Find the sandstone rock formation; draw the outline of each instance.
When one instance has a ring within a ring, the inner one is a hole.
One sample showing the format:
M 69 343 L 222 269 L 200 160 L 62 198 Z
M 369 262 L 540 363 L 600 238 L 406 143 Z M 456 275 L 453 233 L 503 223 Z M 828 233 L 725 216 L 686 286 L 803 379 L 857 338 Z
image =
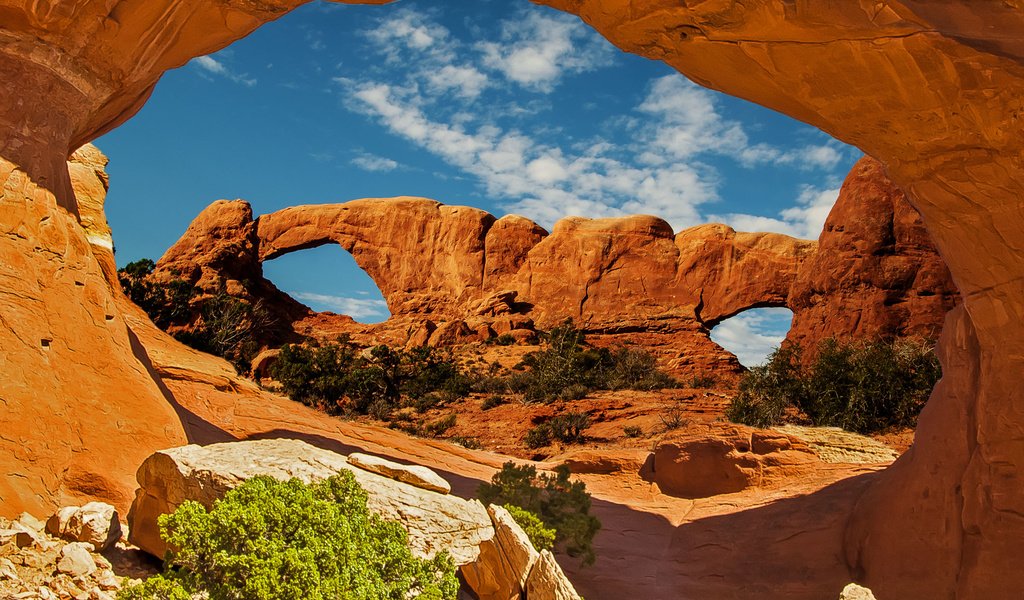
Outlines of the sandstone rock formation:
M 71 541 L 91 544 L 93 551 L 98 552 L 108 549 L 123 536 L 119 516 L 115 508 L 108 504 L 100 502 L 90 502 L 81 507 L 77 506 L 63 507 L 46 522 L 46 531 L 52 535 Z
M 66 205 L 74 205 L 74 198 L 30 172 L 4 155 L 0 162 L 0 291 L 0 401 L 0 420 L 0 507 L 8 517 L 24 510 L 46 515 L 59 505 L 100 498 L 124 506 L 130 499 L 133 486 L 124 479 L 154 448 L 180 444 L 186 440 L 179 417 L 140 357 L 142 351 L 126 324 L 109 280 L 114 263 L 105 220 L 95 207 L 104 191 L 103 161 L 92 148 L 81 151 L 70 169 L 80 186 L 85 227 L 54 198 L 57 191 Z M 6 87 L 16 84 L 9 69 L 17 46 L 6 43 L 0 55 L 1 97 L 14 98 Z M 6 126 L 5 114 L 14 104 L 5 101 L 0 111 L 0 152 L 16 143 Z M 0 6 L 2 29 L 12 22 L 9 8 Z M 61 182 L 68 179 L 68 166 L 61 167 Z M 50 150 L 63 157 L 67 151 L 58 147 Z M 46 137 L 41 130 L 36 145 Z
M 448 494 L 452 491 L 450 484 L 428 468 L 418 465 L 403 465 L 383 458 L 361 453 L 352 453 L 348 455 L 348 464 L 370 472 L 378 474 L 415 487 L 442 494 Z
M 658 442 L 648 476 L 655 482 L 663 493 L 686 498 L 703 498 L 721 494 L 736 493 L 752 487 L 765 487 L 818 466 L 819 458 L 802 440 L 782 433 L 758 430 L 736 425 L 721 426 L 691 430 Z
M 533 575 L 538 556 L 525 534 L 504 509 L 491 506 L 487 511 L 480 503 L 425 489 L 417 483 L 441 478 L 422 466 L 414 484 L 407 482 L 410 471 L 392 467 L 383 475 L 365 469 L 372 464 L 376 470 L 389 461 L 360 453 L 355 460 L 296 440 L 277 439 L 214 444 L 203 447 L 193 445 L 156 452 L 138 469 L 139 489 L 129 517 L 130 540 L 153 555 L 162 556 L 166 547 L 159 537 L 157 516 L 172 511 L 185 500 L 194 500 L 208 507 L 230 489 L 258 474 L 283 479 L 297 478 L 306 482 L 324 479 L 343 470 L 351 471 L 368 496 L 368 508 L 387 519 L 400 522 L 409 534 L 410 547 L 416 555 L 429 558 L 441 551 L 449 552 L 457 566 L 463 568 L 466 581 L 481 600 L 516 599 L 533 576 L 537 593 L 529 597 L 578 598 L 570 583 L 552 557 Z
M 1018 249 L 1024 226 L 1019 200 L 1024 194 L 1019 116 L 1024 80 L 1024 13 L 1018 3 L 904 0 L 866 3 L 753 1 L 740 3 L 601 0 L 542 0 L 545 4 L 577 14 L 621 49 L 663 61 L 699 83 L 759 103 L 820 128 L 876 157 L 919 211 L 965 302 L 948 316 L 942 335 L 944 376 L 920 420 L 915 444 L 865 497 L 850 530 L 848 556 L 852 568 L 883 598 L 1007 598 L 1024 585 L 1024 577 L 1014 563 L 1024 532 L 1024 436 L 1024 394 L 1017 377 L 1024 363 L 1024 277 L 1024 255 Z
M 813 349 L 822 338 L 884 338 L 914 336 L 937 340 L 945 314 L 957 303 L 957 293 L 944 263 L 936 252 L 918 212 L 908 202 L 905 195 L 885 176 L 882 164 L 866 156 L 856 164 L 844 183 L 838 200 L 825 223 L 817 251 L 802 264 L 785 303 L 794 313 L 793 323 L 786 340 Z
M 1024 226 L 1018 199 L 1024 197 L 1019 116 L 1024 80 L 1024 17 L 1016 2 L 889 0 L 882 2 L 666 2 L 657 0 L 543 0 L 546 4 L 574 12 L 620 47 L 665 62 L 699 82 L 760 103 L 819 127 L 877 157 L 919 210 L 965 301 L 948 316 L 941 340 L 945 375 L 921 419 L 915 445 L 866 492 L 849 530 L 847 554 L 852 569 L 884 598 L 1008 598 L 1024 583 L 1017 561 L 1024 528 L 1023 466 L 1024 391 L 1017 380 L 1024 358 L 1024 256 L 1018 248 Z M 55 497 L 122 497 L 125 473 L 152 449 L 174 445 L 183 437 L 182 427 L 123 318 L 132 309 L 119 305 L 81 228 L 65 161 L 73 149 L 118 125 L 137 111 L 163 71 L 224 46 L 302 2 L 128 2 L 22 3 L 0 0 L 0 175 L 2 184 L 0 289 L 3 293 L 0 357 L 6 376 L 0 382 L 3 475 L 0 484 L 5 512 L 25 506 L 56 506 Z
M 796 313 L 789 340 L 814 349 L 823 337 L 864 338 L 916 335 L 935 338 L 944 315 L 955 303 L 956 292 L 916 213 L 872 158 L 864 158 L 854 167 L 818 244 L 777 234 L 737 232 L 722 224 L 701 225 L 674 234 L 666 221 L 649 216 L 602 219 L 567 218 L 558 222 L 550 234 L 524 217 L 508 216 L 497 220 L 483 211 L 418 198 L 364 199 L 346 203 L 291 207 L 253 220 L 250 207 L 243 201 L 217 201 L 204 210 L 159 262 L 154 277 L 159 280 L 182 278 L 211 293 L 221 289 L 251 303 L 261 298 L 276 313 L 279 331 L 265 330 L 264 342 L 287 340 L 297 331 L 329 340 L 339 333 L 371 332 L 410 345 L 450 345 L 507 334 L 529 337 L 535 326 L 547 329 L 569 316 L 592 332 L 666 334 L 653 344 L 676 349 L 667 358 L 675 371 L 735 370 L 739 365 L 708 338 L 708 330 L 723 320 L 751 307 L 788 306 Z M 391 319 L 383 325 L 362 326 L 348 319 L 312 313 L 280 292 L 262 276 L 260 261 L 325 243 L 339 243 L 376 282 L 390 305 Z

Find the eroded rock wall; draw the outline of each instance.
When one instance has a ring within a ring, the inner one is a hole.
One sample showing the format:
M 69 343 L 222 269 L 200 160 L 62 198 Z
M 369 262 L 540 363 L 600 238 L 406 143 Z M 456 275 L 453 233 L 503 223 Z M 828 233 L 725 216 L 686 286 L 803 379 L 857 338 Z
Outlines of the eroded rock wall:
M 1024 235 L 1024 160 L 1021 148 L 1020 117 L 1024 95 L 1024 14 L 1019 2 L 892 0 L 881 2 L 669 2 L 662 0 L 542 0 L 546 4 L 577 14 L 621 49 L 663 61 L 703 85 L 762 104 L 820 128 L 876 157 L 919 211 L 965 302 L 946 322 L 944 378 L 922 416 L 915 445 L 880 481 L 850 529 L 850 565 L 883 598 L 1010 598 L 1024 585 L 1024 577 L 1013 563 L 1024 538 L 1024 390 L 1017 379 L 1024 366 L 1024 302 L 1024 254 L 1018 250 Z M 936 543 L 936 534 L 953 542 Z

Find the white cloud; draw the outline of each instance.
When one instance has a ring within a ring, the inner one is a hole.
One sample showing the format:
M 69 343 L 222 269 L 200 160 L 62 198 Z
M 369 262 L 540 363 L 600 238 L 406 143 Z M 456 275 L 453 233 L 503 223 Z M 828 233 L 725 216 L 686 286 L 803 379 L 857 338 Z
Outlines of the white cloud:
M 524 14 L 523 18 L 502 22 L 501 42 L 482 42 L 477 45 L 483 56 L 483 63 L 486 67 L 499 72 L 507 79 L 534 91 L 551 92 L 565 72 L 576 73 L 591 71 L 611 63 L 615 55 L 610 45 L 577 19 L 557 13 L 545 14 L 532 12 Z
M 354 165 L 364 170 L 372 172 L 388 172 L 397 169 L 400 163 L 388 158 L 379 156 L 369 153 L 363 153 L 349 161 Z
M 190 63 L 196 65 L 204 72 L 223 77 L 240 84 L 250 87 L 256 86 L 257 81 L 255 78 L 251 78 L 246 74 L 238 74 L 233 72 L 223 63 L 209 56 L 201 56 L 193 59 Z
M 719 199 L 720 175 L 710 162 L 725 159 L 744 167 L 773 165 L 802 170 L 830 170 L 844 157 L 833 143 L 783 147 L 751 141 L 741 122 L 724 117 L 716 95 L 676 74 L 655 78 L 631 113 L 606 118 L 600 136 L 580 140 L 538 123 L 534 113 L 551 108 L 550 97 L 533 97 L 543 103 L 522 105 L 523 95 L 514 86 L 549 91 L 567 73 L 592 69 L 613 59 L 608 46 L 573 18 L 557 14 L 523 13 L 523 18 L 502 23 L 501 44 L 486 41 L 472 46 L 456 38 L 427 13 L 406 7 L 393 13 L 365 35 L 373 48 L 399 67 L 383 71 L 370 69 L 336 78 L 345 105 L 479 181 L 486 195 L 506 210 L 524 215 L 550 228 L 557 219 L 570 215 L 598 217 L 643 213 L 664 217 L 677 230 L 709 221 L 705 207 Z M 774 218 L 727 214 L 726 220 L 740 229 L 769 229 L 807 237 L 828 213 L 827 198 L 814 196 L 808 187 L 795 207 Z M 500 72 L 514 87 L 484 73 L 489 69 Z
M 385 301 L 381 299 L 360 298 L 303 292 L 287 292 L 291 296 L 299 300 L 313 304 L 312 308 L 319 310 L 330 310 L 342 314 L 347 315 L 360 322 L 378 322 L 386 319 L 390 314 Z
M 488 85 L 488 77 L 472 66 L 459 66 L 447 64 L 437 70 L 431 70 L 425 73 L 428 84 L 436 91 L 453 91 L 458 95 L 470 100 L 476 99 Z
M 767 231 L 785 234 L 804 239 L 817 239 L 821 233 L 825 222 L 839 195 L 840 188 L 820 188 L 809 185 L 803 185 L 797 199 L 795 205 L 780 212 L 778 218 L 736 213 L 710 217 L 723 222 L 740 231 Z
M 756 366 L 764 363 L 770 353 L 776 349 L 783 341 L 791 323 L 792 313 L 785 309 L 755 309 L 743 313 L 722 322 L 711 331 L 712 340 L 736 355 L 742 365 L 749 367 Z

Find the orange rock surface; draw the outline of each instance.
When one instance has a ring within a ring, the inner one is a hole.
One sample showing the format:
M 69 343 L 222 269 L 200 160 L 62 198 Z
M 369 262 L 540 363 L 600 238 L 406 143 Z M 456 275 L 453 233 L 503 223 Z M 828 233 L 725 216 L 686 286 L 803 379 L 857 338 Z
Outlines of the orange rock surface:
M 921 215 L 965 302 L 948 317 L 943 334 L 944 376 L 920 420 L 915 446 L 881 477 L 862 502 L 849 531 L 847 558 L 854 573 L 882 598 L 1010 598 L 1024 585 L 1024 575 L 1016 564 L 1024 534 L 1024 392 L 1018 376 L 1024 366 L 1024 254 L 1018 250 L 1024 235 L 1024 168 L 1019 120 L 1024 94 L 1024 12 L 1018 2 L 891 0 L 883 2 L 670 2 L 663 0 L 542 0 L 546 4 L 577 14 L 621 49 L 663 61 L 699 83 L 767 106 L 818 127 L 878 159 Z
M 856 164 L 841 189 L 840 195 L 824 226 L 817 251 L 801 265 L 786 302 L 795 315 L 787 340 L 809 349 L 815 348 L 820 340 L 831 336 L 839 339 L 913 336 L 936 340 L 946 314 L 958 301 L 958 295 L 945 264 L 936 252 L 918 212 L 908 202 L 905 195 L 885 176 L 882 164 L 866 156 Z
M 1024 587 L 1019 561 L 1024 530 L 1024 390 L 1018 380 L 1024 364 L 1024 254 L 1018 249 L 1024 236 L 1024 163 L 1019 121 L 1024 97 L 1024 12 L 1019 2 L 898 0 L 878 2 L 785 1 L 543 0 L 547 4 L 574 12 L 624 50 L 664 61 L 702 84 L 766 105 L 824 130 L 878 158 L 921 215 L 965 302 L 948 316 L 941 343 L 945 373 L 921 419 L 914 448 L 877 477 L 851 479 L 801 499 L 782 500 L 767 507 L 744 502 L 745 512 L 640 499 L 596 509 L 610 522 L 633 524 L 610 544 L 643 549 L 653 560 L 603 564 L 588 580 L 606 597 L 627 597 L 640 586 L 652 596 L 824 598 L 830 581 L 853 574 L 883 598 L 1012 598 Z M 163 71 L 226 45 L 302 2 L 293 0 L 259 2 L 225 1 L 22 2 L 0 0 L 0 203 L 0 288 L 2 292 L 0 454 L 4 510 L 51 506 L 58 495 L 119 496 L 135 458 L 183 437 L 166 390 L 152 370 L 118 296 L 108 288 L 80 221 L 66 161 L 73 149 L 118 125 L 139 109 Z M 598 497 L 625 496 L 643 489 L 594 481 Z M 851 500 L 861 498 L 847 532 L 845 556 L 838 551 L 836 532 L 846 524 Z M 237 409 L 211 409 L 218 423 L 230 423 Z M 678 527 L 664 516 L 675 510 L 689 521 Z M 824 481 L 804 482 L 814 492 Z M 623 565 L 634 582 L 623 584 Z M 782 537 L 783 530 L 806 535 Z

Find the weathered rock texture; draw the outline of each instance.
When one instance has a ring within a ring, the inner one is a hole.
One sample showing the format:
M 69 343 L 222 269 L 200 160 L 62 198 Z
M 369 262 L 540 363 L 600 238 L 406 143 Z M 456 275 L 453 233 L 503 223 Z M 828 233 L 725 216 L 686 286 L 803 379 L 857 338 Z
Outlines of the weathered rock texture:
M 539 557 L 523 531 L 503 508 L 493 506 L 486 510 L 480 502 L 433 491 L 417 486 L 418 481 L 441 479 L 438 475 L 422 466 L 416 483 L 407 483 L 407 473 L 398 468 L 389 468 L 386 475 L 365 470 L 365 465 L 386 462 L 381 458 L 360 454 L 354 462 L 339 454 L 297 440 L 277 439 L 214 444 L 203 447 L 192 445 L 157 452 L 145 461 L 138 471 L 139 488 L 129 516 L 130 541 L 155 556 L 163 556 L 166 546 L 160 538 L 157 516 L 172 511 L 185 500 L 195 500 L 208 508 L 229 490 L 255 475 L 266 475 L 280 479 L 297 478 L 305 482 L 318 481 L 348 469 L 367 493 L 369 509 L 389 520 L 398 521 L 408 531 L 410 547 L 416 555 L 429 558 L 442 551 L 448 552 L 457 566 L 463 567 L 466 581 L 481 600 L 513 600 L 525 588 Z M 544 565 L 536 577 L 538 594 L 530 597 L 577 598 L 572 586 L 551 556 L 551 565 Z
M 156 556 L 163 556 L 166 546 L 160 538 L 156 517 L 172 511 L 185 500 L 194 500 L 208 507 L 230 489 L 256 475 L 266 475 L 281 479 L 297 478 L 305 482 L 321 480 L 348 469 L 369 495 L 368 505 L 371 510 L 389 519 L 402 521 L 410 535 L 410 546 L 420 556 L 431 557 L 441 550 L 447 550 L 459 566 L 477 560 L 479 543 L 494 536 L 490 519 L 481 503 L 426 490 L 350 465 L 345 456 L 315 447 L 298 440 L 277 439 L 215 444 L 206 446 L 190 445 L 157 452 L 142 462 L 137 475 L 139 486 L 129 517 L 129 541 Z
M 1018 249 L 1024 236 L 1024 169 L 1019 122 L 1024 90 L 1024 15 L 1018 2 L 894 0 L 879 2 L 669 2 L 665 0 L 543 0 L 546 4 L 576 13 L 622 49 L 661 60 L 703 84 L 763 104 L 818 127 L 878 158 L 921 214 L 965 301 L 948 316 L 941 340 L 945 376 L 921 418 L 915 445 L 867 491 L 850 527 L 847 554 L 852 569 L 883 598 L 1011 598 L 1024 586 L 1018 558 L 1024 533 L 1024 389 L 1018 383 L 1024 363 L 1024 254 Z M 139 109 L 163 71 L 221 48 L 302 2 L 298 0 L 203 2 L 19 2 L 0 0 L 0 227 L 1 363 L 5 378 L 0 378 L 1 492 L 5 512 L 29 506 L 55 507 L 57 496 L 122 498 L 129 468 L 152 450 L 181 441 L 182 427 L 123 319 L 129 309 L 117 304 L 79 222 L 66 161 L 72 150 L 118 125 Z
M 658 442 L 647 475 L 666 494 L 687 498 L 701 498 L 738 492 L 754 487 L 767 487 L 815 468 L 820 464 L 817 455 L 800 439 L 783 433 L 753 429 L 736 425 L 723 425 L 688 430 L 685 435 L 677 435 Z
M 278 317 L 279 331 L 268 331 L 266 342 L 287 339 L 297 331 L 329 339 L 341 331 L 393 335 L 398 343 L 444 345 L 550 327 L 569 317 L 593 333 L 666 334 L 668 338 L 632 341 L 676 348 L 668 363 L 673 370 L 734 370 L 738 363 L 708 338 L 708 330 L 723 320 L 752 307 L 787 306 L 796 312 L 790 340 L 814 348 L 823 337 L 860 338 L 918 335 L 935 338 L 945 313 L 955 304 L 955 290 L 916 213 L 874 160 L 865 157 L 854 167 L 820 240 L 822 251 L 814 243 L 772 233 L 741 233 L 719 223 L 694 227 L 675 234 L 666 222 L 650 215 L 607 219 L 565 218 L 549 233 L 522 216 L 498 219 L 476 208 L 446 206 L 423 198 L 365 199 L 346 203 L 292 207 L 254 219 L 245 201 L 218 201 L 206 208 L 158 262 L 155 279 L 184 279 L 211 293 L 221 289 L 250 302 L 262 298 Z M 385 325 L 369 326 L 312 313 L 280 292 L 262 276 L 261 261 L 328 243 L 339 244 L 373 278 L 387 300 L 392 317 Z
M 812 350 L 822 338 L 884 338 L 913 336 L 937 340 L 945 314 L 956 304 L 957 294 L 944 263 L 935 250 L 918 212 L 908 202 L 905 195 L 885 176 L 883 166 L 874 159 L 864 158 L 856 164 L 844 183 L 840 197 L 825 223 L 817 251 L 802 263 L 785 303 L 795 314 L 787 340 Z
M 876 157 L 919 211 L 965 302 L 948 317 L 942 337 L 944 376 L 920 420 L 915 444 L 865 497 L 849 532 L 848 558 L 853 569 L 882 598 L 1010 598 L 1024 585 L 1024 575 L 1014 564 L 1024 538 L 1024 391 L 1017 376 L 1024 368 L 1024 255 L 1019 248 L 1024 232 L 1024 166 L 1019 123 L 1024 87 L 1024 14 L 1018 2 L 891 0 L 883 2 L 667 2 L 660 0 L 542 0 L 546 4 L 575 13 L 623 50 L 662 60 L 703 85 L 757 102 L 820 128 Z

